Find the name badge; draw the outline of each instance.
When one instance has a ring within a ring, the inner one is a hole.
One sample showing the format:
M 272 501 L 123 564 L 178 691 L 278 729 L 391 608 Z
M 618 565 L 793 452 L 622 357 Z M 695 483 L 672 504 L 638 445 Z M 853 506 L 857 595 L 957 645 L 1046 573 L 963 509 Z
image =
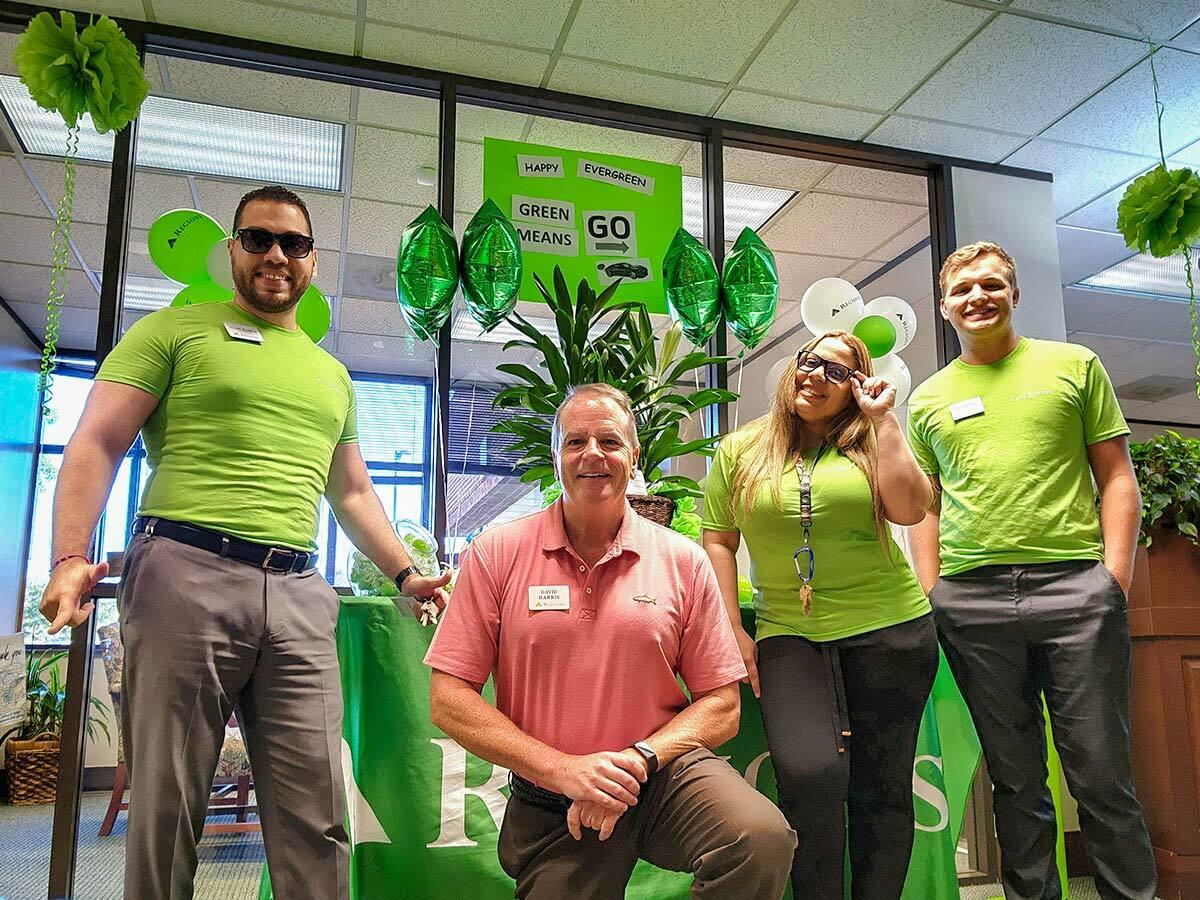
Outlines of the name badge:
M 530 611 L 553 610 L 570 610 L 569 587 L 566 585 L 552 585 L 550 586 L 531 586 L 528 590 L 528 607 Z
M 224 328 L 232 339 L 262 344 L 263 340 L 262 334 L 256 327 L 247 325 L 228 322 L 224 322 Z
M 984 405 L 981 397 L 978 396 L 953 404 L 949 408 L 953 421 L 957 422 L 975 416 L 980 415 L 984 413 Z

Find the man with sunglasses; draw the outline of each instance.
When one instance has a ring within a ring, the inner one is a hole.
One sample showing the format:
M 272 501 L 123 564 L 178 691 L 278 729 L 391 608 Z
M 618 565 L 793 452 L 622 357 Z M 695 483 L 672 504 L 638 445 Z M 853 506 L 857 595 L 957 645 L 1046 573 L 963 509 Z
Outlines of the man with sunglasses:
M 53 632 L 87 621 L 91 588 L 108 573 L 108 564 L 89 560 L 90 542 L 118 465 L 141 430 L 151 470 L 125 559 L 119 595 L 124 659 L 121 733 L 131 782 L 124 893 L 128 900 L 191 898 L 201 832 L 227 721 L 234 710 L 245 735 L 275 897 L 326 899 L 348 895 L 348 855 L 341 761 L 342 700 L 334 635 L 339 599 L 314 566 L 319 502 L 323 493 L 350 539 L 410 596 L 430 597 L 443 606 L 445 577 L 420 576 L 389 523 L 358 450 L 354 391 L 346 368 L 296 328 L 296 306 L 317 269 L 311 222 L 302 198 L 281 186 L 269 186 L 247 193 L 236 210 L 229 256 L 235 289 L 233 301 L 159 310 L 137 322 L 104 361 L 76 432 L 67 446 L 55 496 L 53 567 L 41 606 Z
M 1047 784 L 1043 696 L 1067 783 L 1078 804 L 1082 838 L 1093 865 L 1099 896 L 1108 900 L 1153 900 L 1156 883 L 1155 860 L 1133 782 L 1129 735 L 1130 640 L 1126 603 L 1140 518 L 1140 496 L 1127 445 L 1128 430 L 1106 372 L 1094 352 L 1080 345 L 1021 337 L 1013 323 L 1020 296 L 1013 257 L 993 242 L 963 246 L 948 257 L 941 271 L 941 313 L 957 333 L 963 353 L 919 387 L 910 399 L 909 434 L 916 458 L 935 484 L 935 499 L 930 514 L 913 531 L 918 574 L 930 597 L 942 646 L 974 719 L 994 786 L 994 807 L 1005 895 L 1010 900 L 1056 900 L 1062 895 L 1056 861 L 1055 811 Z

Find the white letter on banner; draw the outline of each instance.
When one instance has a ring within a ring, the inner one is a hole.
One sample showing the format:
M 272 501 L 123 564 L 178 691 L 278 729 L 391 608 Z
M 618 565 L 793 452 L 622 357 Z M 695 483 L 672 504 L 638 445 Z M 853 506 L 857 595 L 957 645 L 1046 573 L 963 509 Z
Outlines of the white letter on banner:
M 943 769 L 941 758 L 929 755 L 915 757 L 913 769 L 913 794 L 926 802 L 938 812 L 939 820 L 935 825 L 930 826 L 924 825 L 918 821 L 914 821 L 914 827 L 919 830 L 927 832 L 937 832 L 946 828 L 949 821 L 948 801 L 943 790 L 936 785 L 921 778 L 917 771 L 917 766 L 922 762 L 931 762 L 941 773 Z
M 762 763 L 770 757 L 770 752 L 763 752 L 753 759 L 747 768 L 743 779 L 752 787 L 757 788 L 757 782 Z
M 466 782 L 466 751 L 450 738 L 434 738 L 430 741 L 441 749 L 443 758 L 441 785 L 439 836 L 435 841 L 427 844 L 427 848 L 460 847 L 475 847 L 478 843 L 467 837 L 465 829 L 466 822 L 465 801 L 468 794 L 480 798 L 486 806 L 498 831 L 502 821 L 507 799 L 501 790 L 508 782 L 508 769 L 494 765 L 490 779 L 479 787 L 467 787 Z
M 366 842 L 392 843 L 370 805 L 361 792 L 355 779 L 351 749 L 344 738 L 341 741 L 341 756 L 351 843 L 353 847 Z

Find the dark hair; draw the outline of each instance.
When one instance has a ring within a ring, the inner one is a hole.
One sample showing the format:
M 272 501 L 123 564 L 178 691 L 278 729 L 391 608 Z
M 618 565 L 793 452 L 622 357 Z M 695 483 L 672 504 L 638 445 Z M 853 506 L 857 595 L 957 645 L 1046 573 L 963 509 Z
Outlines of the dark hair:
M 292 191 L 280 185 L 267 185 L 248 192 L 242 197 L 236 209 L 233 224 L 234 233 L 238 229 L 243 212 L 248 203 L 261 200 L 278 202 L 294 206 L 300 209 L 308 226 L 309 235 L 312 236 L 313 230 L 310 214 L 305 203 L 301 197 Z

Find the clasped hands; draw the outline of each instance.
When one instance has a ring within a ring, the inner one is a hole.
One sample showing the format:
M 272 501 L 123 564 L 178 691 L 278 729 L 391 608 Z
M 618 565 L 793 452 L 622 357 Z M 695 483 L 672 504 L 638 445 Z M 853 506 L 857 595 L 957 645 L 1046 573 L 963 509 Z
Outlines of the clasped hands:
M 554 788 L 574 801 L 567 812 L 568 831 L 575 840 L 582 839 L 582 828 L 598 831 L 600 840 L 607 840 L 611 835 L 620 817 L 632 806 L 637 804 L 641 786 L 648 778 L 646 761 L 631 748 L 624 751 L 606 751 L 580 756 L 565 756 L 556 774 Z

